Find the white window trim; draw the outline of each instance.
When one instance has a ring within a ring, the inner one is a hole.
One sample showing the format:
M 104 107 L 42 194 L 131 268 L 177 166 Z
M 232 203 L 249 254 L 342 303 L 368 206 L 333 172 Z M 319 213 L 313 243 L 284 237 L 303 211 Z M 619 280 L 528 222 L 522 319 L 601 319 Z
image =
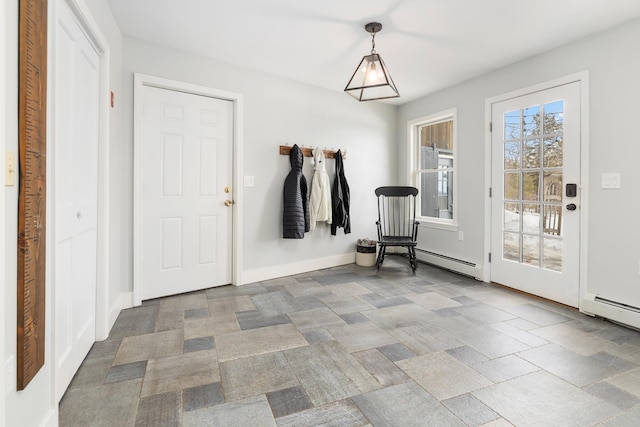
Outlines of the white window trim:
M 430 115 L 420 117 L 407 121 L 407 179 L 408 185 L 418 187 L 417 182 L 417 169 L 418 156 L 417 149 L 413 142 L 416 140 L 418 126 L 433 124 L 447 120 L 453 120 L 453 169 L 454 174 L 453 191 L 453 219 L 430 218 L 418 216 L 417 219 L 420 223 L 420 227 L 425 227 L 451 231 L 457 231 L 459 227 L 457 222 L 458 210 L 459 208 L 457 203 L 459 174 L 458 167 L 457 108 L 453 107 Z

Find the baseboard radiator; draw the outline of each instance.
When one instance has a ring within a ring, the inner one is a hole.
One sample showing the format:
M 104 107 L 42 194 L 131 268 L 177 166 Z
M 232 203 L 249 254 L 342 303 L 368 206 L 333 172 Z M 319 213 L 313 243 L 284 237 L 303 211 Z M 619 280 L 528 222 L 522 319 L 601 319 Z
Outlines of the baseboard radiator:
M 416 255 L 418 260 L 458 273 L 482 280 L 482 265 L 448 256 L 416 248 Z
M 579 310 L 587 314 L 600 316 L 632 327 L 640 329 L 640 307 L 638 307 L 603 297 L 599 295 L 587 292 L 582 301 Z

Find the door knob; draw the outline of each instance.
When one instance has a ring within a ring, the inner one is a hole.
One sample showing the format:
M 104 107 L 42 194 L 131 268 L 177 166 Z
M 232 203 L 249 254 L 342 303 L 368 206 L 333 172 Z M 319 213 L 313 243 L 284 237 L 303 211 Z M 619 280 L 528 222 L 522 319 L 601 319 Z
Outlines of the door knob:
M 224 205 L 225 203 L 225 206 L 229 207 L 233 205 L 234 203 L 234 201 L 230 200 L 225 200 Z
M 575 211 L 577 208 L 576 204 L 572 203 L 566 205 L 566 209 L 570 211 Z

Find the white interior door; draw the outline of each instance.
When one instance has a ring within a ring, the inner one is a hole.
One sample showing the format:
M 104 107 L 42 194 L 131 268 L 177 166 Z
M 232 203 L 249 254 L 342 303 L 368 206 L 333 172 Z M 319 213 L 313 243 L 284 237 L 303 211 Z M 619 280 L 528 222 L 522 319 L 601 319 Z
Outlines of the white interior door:
M 56 31 L 55 70 L 54 208 L 55 216 L 55 334 L 56 395 L 59 400 L 95 340 L 97 221 L 97 182 L 99 126 L 99 56 L 77 23 L 65 2 L 61 0 Z
M 572 306 L 577 307 L 579 302 L 580 216 L 580 83 L 576 82 L 492 104 L 492 198 L 491 281 Z
M 232 179 L 233 103 L 229 101 L 144 85 L 142 96 L 142 117 L 138 143 L 136 165 L 137 186 L 136 211 L 136 300 L 142 300 L 207 288 L 231 283 L 232 217 Z

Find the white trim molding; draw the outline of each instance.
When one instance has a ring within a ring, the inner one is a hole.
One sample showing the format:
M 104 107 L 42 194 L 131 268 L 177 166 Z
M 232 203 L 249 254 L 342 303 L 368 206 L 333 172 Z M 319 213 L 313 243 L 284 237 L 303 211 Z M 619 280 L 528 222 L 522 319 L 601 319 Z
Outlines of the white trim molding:
M 267 267 L 244 271 L 243 276 L 244 281 L 243 284 L 247 284 L 289 276 L 304 273 L 311 271 L 355 263 L 355 250 L 354 252 L 340 255 L 297 262 Z
M 143 89 L 146 86 L 176 91 L 231 101 L 233 105 L 234 116 L 233 131 L 233 171 L 234 205 L 232 217 L 232 285 L 238 285 L 243 283 L 242 274 L 242 252 L 243 184 L 242 180 L 243 172 L 243 95 L 218 89 L 142 74 L 134 72 L 134 160 L 133 219 L 134 223 L 133 250 L 134 258 L 139 257 L 140 243 L 136 225 L 140 221 L 137 203 L 139 185 L 138 168 L 137 164 L 141 160 L 138 151 L 142 123 Z M 133 283 L 133 305 L 141 305 L 141 299 L 138 293 L 139 273 L 134 262 Z

